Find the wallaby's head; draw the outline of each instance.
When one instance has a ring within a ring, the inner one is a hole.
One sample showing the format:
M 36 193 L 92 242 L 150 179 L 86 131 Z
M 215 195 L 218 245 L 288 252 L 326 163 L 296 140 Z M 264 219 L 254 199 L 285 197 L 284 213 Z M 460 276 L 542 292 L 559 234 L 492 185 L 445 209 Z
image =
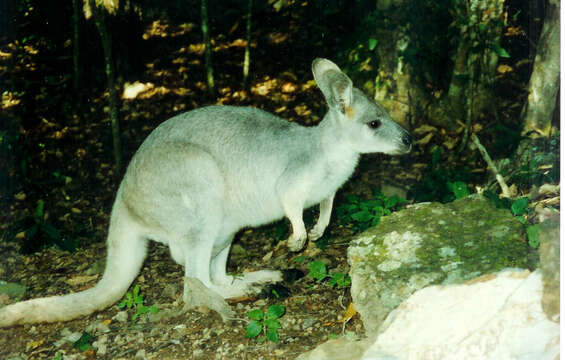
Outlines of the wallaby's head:
M 366 96 L 358 89 L 353 87 L 352 82 L 348 76 L 341 71 L 337 65 L 326 59 L 317 58 L 313 61 L 312 68 L 314 79 L 322 92 L 329 106 L 329 111 L 326 117 L 331 117 L 333 121 L 337 121 L 343 134 L 354 150 L 360 153 L 372 153 L 377 152 L 391 154 L 400 154 L 409 152 L 412 145 L 410 134 L 390 118 L 387 112 L 378 104 Z

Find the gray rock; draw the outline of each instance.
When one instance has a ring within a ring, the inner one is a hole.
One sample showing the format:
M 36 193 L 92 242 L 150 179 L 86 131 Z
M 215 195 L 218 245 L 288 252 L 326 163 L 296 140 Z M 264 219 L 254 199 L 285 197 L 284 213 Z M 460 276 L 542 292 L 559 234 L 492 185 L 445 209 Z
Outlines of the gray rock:
M 348 249 L 348 261 L 351 267 L 350 274 L 352 280 L 351 293 L 355 308 L 360 314 L 368 335 L 378 334 L 380 326 L 387 315 L 414 292 L 430 284 L 458 284 L 481 275 L 498 271 L 504 268 L 526 268 L 528 249 L 522 224 L 507 210 L 496 208 L 490 201 L 478 196 L 470 196 L 448 204 L 422 203 L 384 217 L 379 225 L 366 231 L 355 238 Z
M 559 234 L 560 230 L 559 215 L 555 214 L 540 224 L 539 236 L 540 238 L 540 246 L 539 250 L 540 256 L 540 265 L 543 278 L 543 289 L 542 306 L 545 313 L 549 319 L 558 322 L 560 318 L 560 238 Z

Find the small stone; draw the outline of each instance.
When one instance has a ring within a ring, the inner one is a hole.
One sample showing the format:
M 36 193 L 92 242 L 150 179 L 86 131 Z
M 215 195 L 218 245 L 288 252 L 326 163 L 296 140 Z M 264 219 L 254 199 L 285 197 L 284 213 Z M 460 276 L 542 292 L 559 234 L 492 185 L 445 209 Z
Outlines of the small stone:
M 141 349 L 136 352 L 135 357 L 136 360 L 145 360 L 147 359 L 145 350 L 143 349 Z
M 124 323 L 128 321 L 128 315 L 127 311 L 121 311 L 117 313 L 112 319 L 122 323 Z

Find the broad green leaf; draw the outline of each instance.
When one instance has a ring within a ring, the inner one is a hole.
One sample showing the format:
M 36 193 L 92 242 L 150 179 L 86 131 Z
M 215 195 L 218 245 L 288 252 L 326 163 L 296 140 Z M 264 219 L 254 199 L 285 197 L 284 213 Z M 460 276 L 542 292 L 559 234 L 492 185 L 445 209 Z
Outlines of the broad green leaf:
M 135 297 L 135 304 L 140 305 L 144 304 L 143 303 L 143 295 L 137 295 L 139 296 Z
M 36 220 L 40 222 L 43 221 L 44 217 L 44 201 L 41 199 L 40 199 L 36 208 L 36 214 L 35 212 Z
M 267 329 L 277 329 L 281 328 L 281 325 L 279 321 L 275 319 L 267 319 L 269 320 L 265 320 L 264 327 L 265 325 Z
M 374 38 L 370 38 L 369 41 L 369 50 L 374 50 L 378 43 L 378 40 Z
M 326 267 L 324 263 L 320 261 L 314 261 L 309 264 L 310 273 L 308 274 L 315 279 L 319 281 L 323 280 L 327 275 L 327 272 Z
M 133 297 L 136 298 L 138 297 L 140 289 L 139 285 L 135 285 L 133 291 Z
M 81 351 L 85 351 L 93 348 L 91 344 L 92 340 L 93 340 L 93 336 L 87 332 L 83 332 L 80 338 L 75 342 L 74 341 L 73 347 L 78 349 Z
M 511 210 L 514 215 L 517 216 L 523 215 L 526 211 L 529 201 L 530 200 L 526 197 L 522 197 L 513 202 L 511 206 Z
M 275 329 L 267 329 L 266 334 L 267 339 L 273 342 L 278 342 L 278 337 L 277 330 Z
M 261 322 L 257 321 L 253 321 L 248 324 L 248 325 L 246 329 L 246 337 L 248 338 L 252 338 L 256 337 L 260 334 L 262 330 L 262 326 Z
M 455 181 L 457 182 L 447 182 L 448 189 L 454 194 L 456 199 L 459 199 L 469 195 L 470 194 L 466 183 L 459 181 Z
M 149 312 L 154 313 L 158 313 L 159 311 L 158 307 L 156 306 L 151 306 L 148 308 Z
M 353 214 L 351 216 L 352 219 L 358 222 L 365 222 L 371 220 L 372 216 L 371 213 L 366 210 L 362 211 L 360 211 Z
M 268 320 L 272 319 L 276 319 L 282 316 L 285 312 L 285 307 L 281 305 L 272 305 L 270 306 L 269 306 L 267 311 L 265 317 Z
M 330 276 L 332 276 L 332 277 L 330 281 L 330 286 L 334 287 L 336 284 L 339 288 L 343 288 L 349 286 L 351 282 L 351 280 L 349 276 L 343 273 L 337 273 Z
M 540 243 L 539 236 L 539 224 L 534 224 L 536 225 L 531 225 L 526 227 L 526 232 L 528 240 L 529 245 L 534 249 L 538 248 Z
M 510 56 L 510 54 L 503 48 L 500 45 L 496 44 L 491 44 L 490 48 L 500 57 L 505 58 L 509 58 Z
M 262 311 L 258 309 L 256 309 L 249 311 L 247 314 L 248 317 L 253 320 L 262 320 L 263 318 L 263 311 Z

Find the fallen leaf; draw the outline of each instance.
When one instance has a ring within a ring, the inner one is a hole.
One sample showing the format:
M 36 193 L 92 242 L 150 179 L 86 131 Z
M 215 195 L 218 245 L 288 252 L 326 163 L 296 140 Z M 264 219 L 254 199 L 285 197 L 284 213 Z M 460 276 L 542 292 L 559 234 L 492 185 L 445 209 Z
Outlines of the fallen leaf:
M 437 131 L 437 128 L 429 125 L 423 125 L 413 130 L 413 134 L 418 135 L 422 135 L 426 133 Z
M 350 302 L 345 312 L 343 319 L 340 321 L 345 322 L 346 322 L 350 320 L 351 318 L 357 314 L 357 312 L 355 308 L 354 307 L 354 303 L 352 302 Z
M 513 68 L 511 66 L 504 64 L 502 64 L 497 67 L 497 72 L 501 74 L 503 74 L 508 73 L 513 71 Z
M 429 143 L 433 137 L 434 135 L 433 133 L 429 133 L 429 134 L 425 136 L 425 137 L 414 142 L 414 144 L 419 145 L 425 145 Z
M 25 200 L 26 198 L 26 194 L 24 192 L 20 192 L 16 194 L 15 193 L 14 197 L 16 200 L 21 201 Z
M 44 339 L 39 339 L 41 340 L 34 340 L 27 343 L 26 344 L 26 351 L 34 350 L 35 349 L 42 345 L 45 341 Z

